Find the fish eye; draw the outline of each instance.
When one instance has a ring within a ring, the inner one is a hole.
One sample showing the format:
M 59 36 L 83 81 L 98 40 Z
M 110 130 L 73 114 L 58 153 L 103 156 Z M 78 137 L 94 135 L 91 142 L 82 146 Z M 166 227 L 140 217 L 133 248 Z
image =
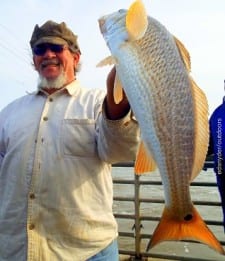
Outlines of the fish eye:
M 119 13 L 123 13 L 127 10 L 123 9 L 119 9 L 118 11 Z

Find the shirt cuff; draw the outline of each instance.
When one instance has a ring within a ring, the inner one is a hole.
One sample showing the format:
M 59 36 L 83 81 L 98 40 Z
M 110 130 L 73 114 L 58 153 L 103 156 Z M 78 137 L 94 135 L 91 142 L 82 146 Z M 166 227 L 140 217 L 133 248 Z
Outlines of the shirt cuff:
M 137 121 L 131 109 L 128 112 L 125 116 L 120 119 L 116 120 L 112 120 L 107 117 L 106 112 L 105 105 L 106 107 L 106 102 L 104 99 L 102 109 L 103 120 L 107 123 L 105 124 L 109 125 L 111 127 L 127 127 L 132 124 L 129 123 L 133 123 L 137 124 Z

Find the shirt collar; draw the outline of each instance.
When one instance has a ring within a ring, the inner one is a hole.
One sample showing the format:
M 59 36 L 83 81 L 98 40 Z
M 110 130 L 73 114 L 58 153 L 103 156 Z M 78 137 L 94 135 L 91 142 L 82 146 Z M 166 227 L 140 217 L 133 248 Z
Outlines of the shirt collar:
M 63 88 L 58 90 L 58 91 L 54 92 L 56 93 L 65 92 L 72 96 L 77 95 L 79 93 L 80 89 L 81 88 L 80 83 L 79 81 L 75 79 L 75 80 L 70 83 Z M 43 90 L 38 90 L 31 93 L 32 94 L 36 94 L 36 95 L 40 94 L 44 94 L 48 96 L 49 94 Z
M 81 86 L 80 87 L 80 82 L 77 80 L 75 80 L 66 86 L 65 87 L 66 91 L 67 89 L 68 94 L 70 94 L 72 96 L 77 95 L 80 90 Z

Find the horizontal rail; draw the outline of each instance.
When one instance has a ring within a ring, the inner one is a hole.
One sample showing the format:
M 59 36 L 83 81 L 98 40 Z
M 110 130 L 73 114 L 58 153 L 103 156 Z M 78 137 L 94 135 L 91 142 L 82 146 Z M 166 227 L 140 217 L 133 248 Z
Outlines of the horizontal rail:
M 221 206 L 221 202 L 213 201 L 205 201 L 193 200 L 193 203 L 196 205 L 213 206 Z M 152 203 L 163 204 L 165 203 L 164 199 L 152 199 L 144 198 L 140 198 L 140 202 L 145 203 Z M 133 197 L 116 197 L 116 195 L 113 199 L 115 200 L 113 201 L 119 201 L 134 202 L 135 200 L 135 198 Z
M 117 163 L 113 164 L 113 167 L 134 167 L 134 163 L 136 162 L 132 162 L 132 161 L 130 162 L 125 162 Z M 208 157 L 209 159 L 210 160 L 206 160 L 203 167 L 203 170 L 207 170 L 208 168 L 212 168 L 214 167 L 214 163 L 213 162 L 212 157 Z
M 196 181 L 189 184 L 192 186 L 198 186 L 211 187 L 215 187 L 218 185 L 214 182 L 198 182 Z M 135 184 L 135 180 L 130 180 L 126 179 L 128 180 L 120 179 L 114 179 L 113 182 L 115 184 Z M 139 185 L 162 185 L 162 182 L 160 181 L 139 181 Z
M 125 219 L 135 219 L 136 217 L 136 215 L 134 214 L 122 214 L 114 213 L 114 215 L 116 218 Z M 147 216 L 143 216 L 145 215 L 141 216 L 140 215 L 140 220 L 151 221 L 160 221 L 160 217 L 156 216 L 157 217 Z M 205 220 L 207 219 L 204 220 L 206 224 L 211 225 L 222 226 L 223 224 L 223 222 L 214 220 Z
M 158 254 L 146 252 L 142 252 L 140 257 L 139 258 L 141 259 L 136 258 L 133 260 L 144 260 L 141 258 L 148 257 L 162 259 L 170 260 L 189 261 L 206 261 L 206 259 L 199 258 L 193 257 L 188 257 L 176 255 L 176 256 L 174 255 Z M 120 250 L 119 253 L 123 255 L 128 255 L 135 256 L 135 251 Z M 207 259 L 207 261 L 216 261 L 213 259 Z

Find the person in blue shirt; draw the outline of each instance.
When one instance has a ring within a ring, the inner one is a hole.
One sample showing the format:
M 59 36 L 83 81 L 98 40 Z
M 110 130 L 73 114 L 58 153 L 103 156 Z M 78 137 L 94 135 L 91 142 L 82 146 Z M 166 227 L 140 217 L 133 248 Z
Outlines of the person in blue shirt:
M 216 177 L 218 189 L 220 194 L 223 213 L 223 219 L 224 233 L 225 231 L 225 98 L 224 96 L 222 104 L 217 107 L 212 114 L 210 118 L 209 125 L 210 123 L 210 139 L 208 155 L 212 155 L 213 153 L 214 165 L 214 172 L 216 173 Z

